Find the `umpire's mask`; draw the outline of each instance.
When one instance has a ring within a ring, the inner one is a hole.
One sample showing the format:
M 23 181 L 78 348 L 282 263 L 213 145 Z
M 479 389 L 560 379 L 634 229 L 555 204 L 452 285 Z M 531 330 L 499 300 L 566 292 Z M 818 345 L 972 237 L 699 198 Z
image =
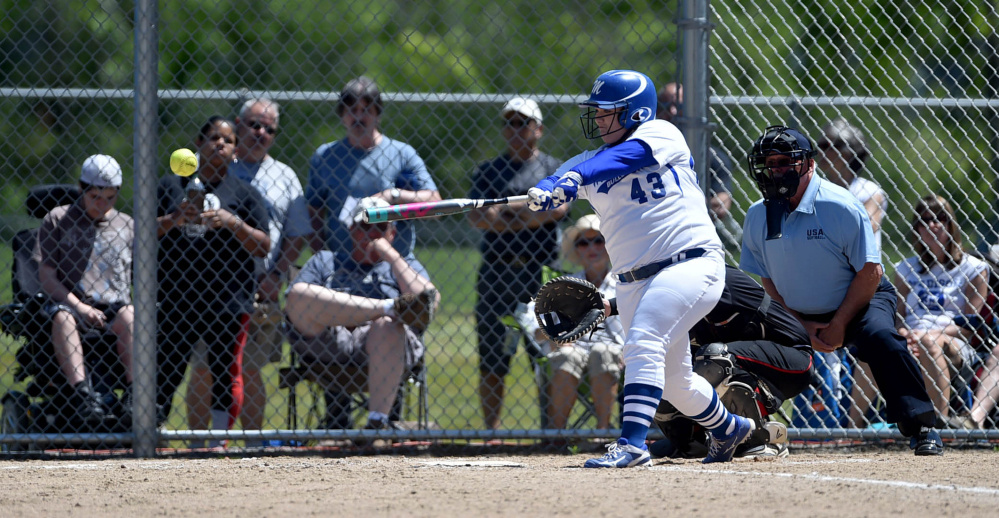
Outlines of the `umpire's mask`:
M 814 147 L 809 139 L 798 130 L 784 126 L 771 126 L 765 129 L 764 134 L 755 141 L 752 152 L 748 156 L 749 168 L 763 196 L 767 215 L 767 239 L 779 239 L 782 235 L 782 225 L 785 217 L 790 211 L 790 200 L 797 191 L 801 176 L 808 171 L 809 161 L 815 154 Z M 768 164 L 767 157 L 772 157 Z

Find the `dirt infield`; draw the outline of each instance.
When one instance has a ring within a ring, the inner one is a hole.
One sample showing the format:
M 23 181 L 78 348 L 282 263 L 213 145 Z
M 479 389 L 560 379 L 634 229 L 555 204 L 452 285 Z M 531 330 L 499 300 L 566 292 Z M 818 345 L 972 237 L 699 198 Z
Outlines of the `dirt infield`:
M 776 511 L 788 516 L 864 516 L 947 517 L 995 516 L 999 507 L 999 454 L 986 450 L 950 450 L 941 458 L 918 458 L 902 450 L 858 453 L 795 451 L 790 458 L 773 461 L 740 460 L 726 465 L 702 466 L 698 461 L 656 461 L 652 469 L 584 470 L 579 467 L 588 455 L 485 455 L 473 457 L 369 456 L 338 458 L 288 457 L 247 457 L 243 458 L 73 461 L 0 461 L 0 514 L 7 517 L 60 516 L 343 516 L 650 516 L 739 516 Z

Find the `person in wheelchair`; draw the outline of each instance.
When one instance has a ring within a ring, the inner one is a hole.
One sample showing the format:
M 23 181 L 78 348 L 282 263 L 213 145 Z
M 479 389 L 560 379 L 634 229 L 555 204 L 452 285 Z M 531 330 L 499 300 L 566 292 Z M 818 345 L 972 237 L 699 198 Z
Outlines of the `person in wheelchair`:
M 339 264 L 333 251 L 323 250 L 310 258 L 286 292 L 286 315 L 289 322 L 289 341 L 303 364 L 309 366 L 319 383 L 330 384 L 327 392 L 338 393 L 367 390 L 369 394 L 367 429 L 382 429 L 398 427 L 389 417 L 404 375 L 422 359 L 425 349 L 422 337 L 439 302 L 439 296 L 424 267 L 414 257 L 401 255 L 392 245 L 397 232 L 393 223 L 366 224 L 361 217 L 366 208 L 390 206 L 384 199 L 369 197 L 347 206 L 340 217 L 349 230 L 352 244 L 349 259 Z M 357 375 L 344 380 L 344 373 Z
M 533 318 L 527 321 L 526 331 L 533 332 L 537 341 L 545 346 L 552 373 L 549 383 L 549 428 L 565 429 L 577 397 L 578 389 L 584 373 L 588 374 L 597 429 L 609 429 L 613 407 L 618 398 L 618 389 L 623 364 L 622 351 L 625 335 L 619 317 L 613 316 L 607 319 L 602 326 L 586 338 L 559 346 L 549 343 L 546 336 Z M 565 231 L 562 247 L 562 260 L 584 267 L 570 276 L 587 280 L 597 287 L 603 297 L 615 298 L 616 279 L 610 272 L 610 260 L 604 245 L 604 237 L 600 232 L 600 220 L 594 213 L 581 217 Z M 527 313 L 534 315 L 533 302 L 527 305 Z
M 122 183 L 122 171 L 117 161 L 108 155 L 92 155 L 83 162 L 79 183 L 81 194 L 77 203 L 54 208 L 43 218 L 33 256 L 39 267 L 39 285 L 46 298 L 43 308 L 44 315 L 51 319 L 51 342 L 55 360 L 64 381 L 59 393 L 72 413 L 71 418 L 89 424 L 98 424 L 114 418 L 111 409 L 102 402 L 100 394 L 95 390 L 85 364 L 85 353 L 80 332 L 92 329 L 110 330 L 116 337 L 116 354 L 124 370 L 126 388 L 121 409 L 126 420 L 131 409 L 130 389 L 132 380 L 131 360 L 134 313 L 130 298 L 134 228 L 132 217 L 113 209 Z

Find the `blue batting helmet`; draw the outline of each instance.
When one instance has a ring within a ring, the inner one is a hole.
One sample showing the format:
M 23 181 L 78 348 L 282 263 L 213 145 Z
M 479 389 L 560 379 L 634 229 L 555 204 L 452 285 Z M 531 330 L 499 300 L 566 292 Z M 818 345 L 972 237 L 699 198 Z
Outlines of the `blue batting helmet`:
M 654 119 L 657 107 L 657 91 L 651 79 L 644 74 L 629 70 L 612 70 L 602 74 L 595 80 L 589 96 L 580 106 L 588 110 L 580 116 L 585 136 L 590 139 L 601 137 L 600 131 L 595 122 L 595 109 L 615 110 L 623 108 L 619 116 L 619 122 L 624 130 L 630 130 L 641 123 Z

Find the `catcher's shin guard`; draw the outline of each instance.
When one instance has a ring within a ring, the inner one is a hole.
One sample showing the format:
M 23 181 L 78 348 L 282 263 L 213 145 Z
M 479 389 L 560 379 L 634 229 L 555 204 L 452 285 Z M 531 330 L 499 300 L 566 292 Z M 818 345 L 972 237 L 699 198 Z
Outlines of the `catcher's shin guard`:
M 665 400 L 661 400 L 654 416 L 653 421 L 663 433 L 666 439 L 657 442 L 652 446 L 659 446 L 663 453 L 653 453 L 657 458 L 666 456 L 676 458 L 702 458 L 706 453 L 708 448 L 707 432 L 699 425 L 677 410 L 672 404 Z M 668 448 L 663 449 L 661 443 L 669 444 Z
M 755 390 L 746 383 L 739 381 L 730 381 L 724 395 L 719 398 L 729 412 L 753 420 L 756 426 L 746 443 L 751 445 L 770 443 L 771 434 L 766 427 L 767 422 L 761 412 L 756 396 Z M 786 428 L 783 434 L 786 438 Z

